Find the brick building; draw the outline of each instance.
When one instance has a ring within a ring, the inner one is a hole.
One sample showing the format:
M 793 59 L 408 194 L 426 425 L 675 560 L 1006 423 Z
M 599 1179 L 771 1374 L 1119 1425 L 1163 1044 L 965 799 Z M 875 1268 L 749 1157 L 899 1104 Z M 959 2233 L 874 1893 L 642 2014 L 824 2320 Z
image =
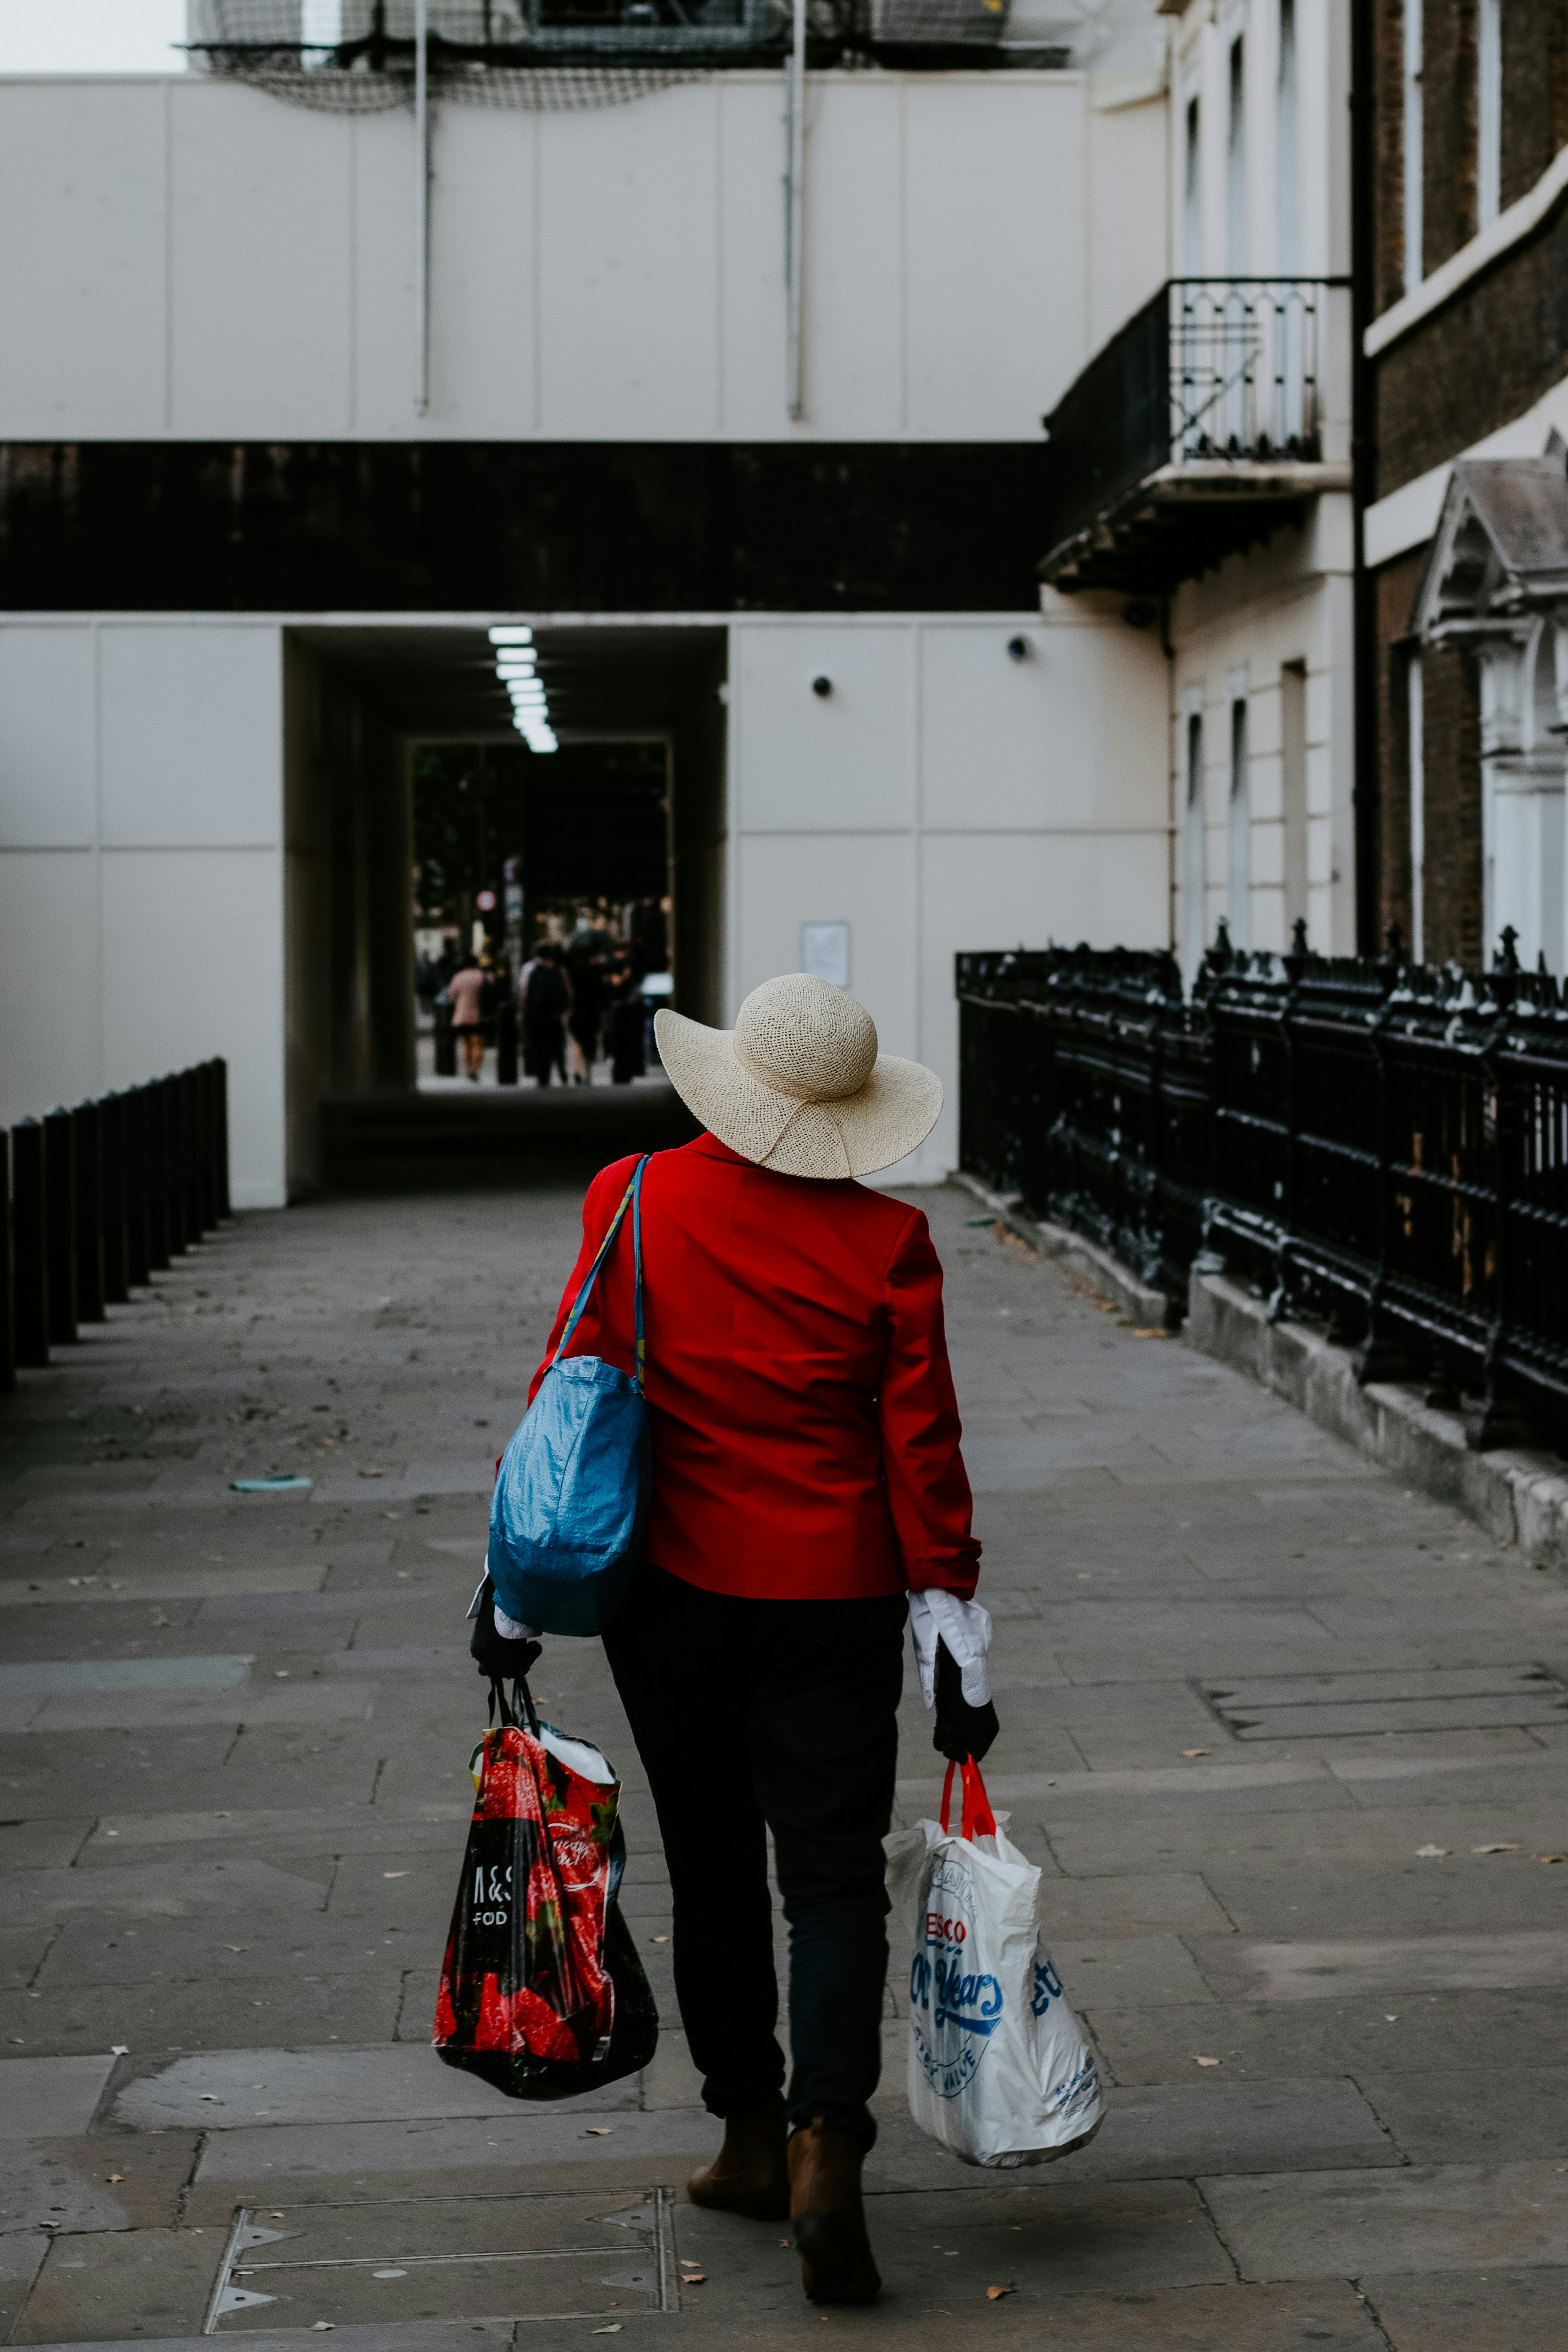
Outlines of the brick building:
M 1513 927 L 1522 959 L 1568 970 L 1563 785 L 1568 698 L 1568 0 L 1368 0 L 1373 15 L 1373 322 L 1365 337 L 1377 444 L 1373 502 L 1364 515 L 1365 553 L 1374 585 L 1382 908 L 1427 964 L 1489 960 L 1504 926 Z

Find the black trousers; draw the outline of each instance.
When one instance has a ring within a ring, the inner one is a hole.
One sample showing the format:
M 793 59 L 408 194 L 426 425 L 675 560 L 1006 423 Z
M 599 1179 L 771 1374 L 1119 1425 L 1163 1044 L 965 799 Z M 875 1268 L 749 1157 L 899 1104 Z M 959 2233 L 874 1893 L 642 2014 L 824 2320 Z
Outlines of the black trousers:
M 747 1600 L 710 1593 L 645 1564 L 605 1636 L 605 1650 L 651 1786 L 672 1886 L 674 1971 L 680 2015 L 709 2111 L 724 2118 L 758 2113 L 784 2086 L 765 1840 L 771 1830 L 789 1940 L 790 2123 L 799 2126 L 822 2115 L 870 2146 L 876 2134 L 867 2104 L 879 2079 L 881 2004 L 888 1961 L 882 1839 L 890 1825 L 907 1604 L 903 1596 L 836 1601 Z

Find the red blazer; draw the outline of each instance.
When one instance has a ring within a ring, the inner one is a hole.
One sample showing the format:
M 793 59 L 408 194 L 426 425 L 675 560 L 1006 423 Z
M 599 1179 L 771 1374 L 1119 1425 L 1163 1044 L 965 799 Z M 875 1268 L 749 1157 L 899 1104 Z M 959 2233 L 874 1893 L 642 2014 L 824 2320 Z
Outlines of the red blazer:
M 855 1182 L 805 1180 L 755 1167 L 709 1134 L 651 1159 L 642 1187 L 646 1338 L 655 1483 L 644 1558 L 700 1588 L 745 1597 L 849 1599 L 941 1585 L 967 1599 L 974 1589 L 980 1549 L 971 1533 L 971 1500 L 943 1329 L 941 1268 L 922 1213 Z M 629 1373 L 632 1368 L 633 1259 L 629 1211 L 572 1341 L 571 1353 L 598 1354 Z M 583 1244 L 529 1398 L 537 1391 L 577 1292 L 637 1164 L 631 1157 L 600 1171 L 584 1199 Z

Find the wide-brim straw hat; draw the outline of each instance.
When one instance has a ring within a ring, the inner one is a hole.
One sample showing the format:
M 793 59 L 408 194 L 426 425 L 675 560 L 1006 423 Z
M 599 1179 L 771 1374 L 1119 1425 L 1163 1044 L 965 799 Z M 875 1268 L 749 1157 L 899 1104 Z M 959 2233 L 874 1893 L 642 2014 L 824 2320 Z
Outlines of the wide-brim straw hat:
M 867 1010 L 845 991 L 814 976 L 797 973 L 773 978 L 752 992 L 742 1005 L 733 1032 L 713 1029 L 668 1009 L 656 1015 L 656 1034 L 662 1065 L 679 1094 L 709 1130 L 744 1159 L 779 1172 L 822 1181 L 863 1176 L 889 1167 L 915 1150 L 931 1131 L 942 1110 L 944 1091 L 936 1074 L 916 1062 L 879 1053 L 876 1027 Z

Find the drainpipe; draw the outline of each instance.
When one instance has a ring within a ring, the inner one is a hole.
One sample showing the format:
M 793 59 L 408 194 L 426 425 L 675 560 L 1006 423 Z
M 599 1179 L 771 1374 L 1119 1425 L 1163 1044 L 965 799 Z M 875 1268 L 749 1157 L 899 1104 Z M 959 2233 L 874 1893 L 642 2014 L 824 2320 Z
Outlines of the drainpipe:
M 806 30 L 806 0 L 793 0 L 793 40 L 786 81 L 787 164 L 786 169 L 786 397 L 789 418 L 798 422 L 805 415 L 802 340 L 805 127 L 805 80 Z
M 428 76 L 428 0 L 415 0 L 416 47 L 415 115 L 416 181 L 415 227 L 415 415 L 426 417 L 429 404 L 429 197 L 431 150 Z
M 1353 548 L 1352 574 L 1355 910 L 1356 945 L 1361 955 L 1377 954 L 1381 930 L 1381 782 L 1379 769 L 1377 676 L 1379 653 L 1374 584 L 1365 563 L 1364 515 L 1375 491 L 1376 455 L 1373 368 L 1363 349 L 1373 313 L 1375 233 L 1373 173 L 1375 154 L 1373 0 L 1351 0 L 1351 56 L 1352 432 Z
M 1168 778 L 1167 874 L 1168 946 L 1173 954 L 1178 950 L 1177 909 L 1177 869 L 1180 811 L 1181 748 L 1177 727 L 1176 653 L 1170 634 L 1171 596 L 1167 591 L 1160 598 L 1160 646 L 1167 664 L 1167 716 L 1166 753 Z

